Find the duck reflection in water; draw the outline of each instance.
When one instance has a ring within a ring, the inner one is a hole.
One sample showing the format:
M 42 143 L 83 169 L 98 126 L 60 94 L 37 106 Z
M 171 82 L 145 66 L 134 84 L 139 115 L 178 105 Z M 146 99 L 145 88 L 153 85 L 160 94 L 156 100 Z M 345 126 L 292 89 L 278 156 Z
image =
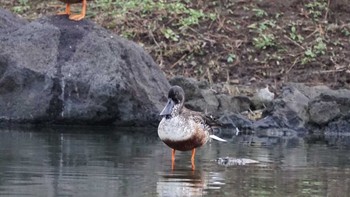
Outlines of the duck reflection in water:
M 162 173 L 159 177 L 157 184 L 157 194 L 160 196 L 166 196 L 170 197 L 177 196 L 189 196 L 193 197 L 207 195 L 210 190 L 220 190 L 223 185 L 225 185 L 225 175 L 221 172 L 209 172 L 202 168 L 194 171 L 190 169 L 180 167 L 175 169 L 170 173 L 167 171 Z
M 184 106 L 185 96 L 184 90 L 179 86 L 173 86 L 169 91 L 168 96 L 168 100 L 166 105 L 160 114 L 163 117 L 158 127 L 158 135 L 161 140 L 168 146 L 172 149 L 172 169 L 174 169 L 175 161 L 175 150 L 183 151 L 187 151 L 192 150 L 191 162 L 193 171 L 195 168 L 195 161 L 194 163 L 196 148 L 197 148 L 205 144 L 211 138 L 221 141 L 225 142 L 226 141 L 212 134 L 212 127 L 216 126 L 220 126 L 220 124 L 210 116 L 204 114 L 200 112 L 193 111 L 188 109 Z

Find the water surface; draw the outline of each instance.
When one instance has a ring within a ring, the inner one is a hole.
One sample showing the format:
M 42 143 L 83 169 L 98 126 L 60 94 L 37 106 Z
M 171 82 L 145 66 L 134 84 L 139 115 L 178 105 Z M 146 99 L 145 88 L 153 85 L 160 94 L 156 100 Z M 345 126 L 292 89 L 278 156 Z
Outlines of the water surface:
M 197 150 L 196 169 L 191 171 L 190 152 L 177 152 L 175 169 L 171 171 L 171 150 L 158 139 L 155 128 L 132 129 L 118 128 L 62 128 L 45 129 L 0 129 L 0 196 L 134 196 L 348 196 L 350 192 L 350 160 L 348 148 L 327 145 L 323 143 L 308 144 L 302 138 L 282 139 L 275 139 L 273 144 L 267 145 L 256 143 L 243 143 L 247 140 L 240 136 L 232 139 L 227 143 L 212 142 Z M 216 164 L 215 159 L 226 156 L 252 159 L 260 161 L 259 165 L 225 167 Z

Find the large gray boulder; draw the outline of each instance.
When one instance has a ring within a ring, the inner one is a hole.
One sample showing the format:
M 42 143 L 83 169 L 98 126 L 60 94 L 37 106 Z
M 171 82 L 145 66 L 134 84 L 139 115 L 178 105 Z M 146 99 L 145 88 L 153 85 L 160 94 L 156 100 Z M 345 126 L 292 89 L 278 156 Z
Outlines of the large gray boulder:
M 166 95 L 170 85 L 168 83 L 163 73 L 146 52 L 136 44 L 122 38 L 87 20 L 76 22 L 68 20 L 66 16 L 50 16 L 21 26 L 9 34 L 0 34 L 0 121 L 5 122 L 32 123 L 85 124 L 96 124 L 143 125 L 156 122 L 159 118 L 158 114 L 166 101 Z M 6 29 L 12 29 L 7 24 Z M 13 26 L 20 25 L 16 22 Z
M 322 92 L 311 100 L 309 104 L 309 112 L 312 123 L 319 125 L 324 125 L 342 117 L 347 116 L 350 112 L 350 90 L 344 89 L 333 90 L 329 88 L 325 88 Z
M 8 34 L 11 32 L 16 30 L 23 25 L 27 23 L 27 21 L 23 19 L 16 17 L 10 12 L 6 10 L 0 8 L 0 34 Z
M 327 138 L 337 138 L 340 136 L 349 136 L 350 132 L 350 90 L 346 89 L 342 89 L 334 90 L 327 88 L 323 88 L 323 91 L 317 96 L 310 101 L 309 105 L 310 123 L 308 127 L 313 130 L 322 133 L 324 133 Z M 349 142 L 348 138 L 345 142 Z
M 321 125 L 325 124 L 336 118 L 340 113 L 340 110 L 336 102 L 332 101 L 330 102 L 326 102 L 320 101 L 322 102 L 315 102 L 315 103 L 310 105 L 309 110 L 310 118 L 310 122 L 312 122 L 316 124 Z

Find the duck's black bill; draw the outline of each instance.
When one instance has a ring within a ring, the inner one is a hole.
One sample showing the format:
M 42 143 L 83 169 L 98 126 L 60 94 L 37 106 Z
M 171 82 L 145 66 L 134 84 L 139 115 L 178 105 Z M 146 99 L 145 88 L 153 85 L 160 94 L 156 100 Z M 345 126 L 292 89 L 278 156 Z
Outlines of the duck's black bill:
M 168 99 L 168 101 L 166 105 L 160 114 L 162 116 L 171 115 L 172 109 L 173 111 L 174 103 L 172 99 Z

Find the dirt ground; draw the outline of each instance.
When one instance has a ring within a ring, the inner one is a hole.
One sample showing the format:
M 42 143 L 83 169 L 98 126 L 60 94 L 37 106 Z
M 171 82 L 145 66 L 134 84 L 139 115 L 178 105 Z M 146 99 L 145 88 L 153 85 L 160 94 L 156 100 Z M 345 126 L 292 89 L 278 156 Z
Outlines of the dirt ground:
M 350 0 L 219 0 L 168 1 L 164 7 L 172 4 L 186 6 L 175 12 L 173 7 L 167 8 L 130 7 L 126 9 L 121 2 L 127 1 L 108 1 L 96 0 L 88 4 L 88 18 L 118 34 L 138 43 L 147 50 L 169 78 L 176 75 L 182 75 L 207 80 L 211 83 L 224 82 L 231 84 L 264 86 L 268 84 L 277 89 L 285 82 L 303 82 L 309 84 L 325 84 L 336 88 L 343 87 L 350 88 Z M 29 2 L 0 0 L 0 6 L 10 10 L 30 20 L 46 15 L 54 14 L 65 5 L 57 1 L 33 0 Z M 78 12 L 80 8 L 78 4 L 75 8 Z M 130 3 L 138 0 L 129 0 Z

